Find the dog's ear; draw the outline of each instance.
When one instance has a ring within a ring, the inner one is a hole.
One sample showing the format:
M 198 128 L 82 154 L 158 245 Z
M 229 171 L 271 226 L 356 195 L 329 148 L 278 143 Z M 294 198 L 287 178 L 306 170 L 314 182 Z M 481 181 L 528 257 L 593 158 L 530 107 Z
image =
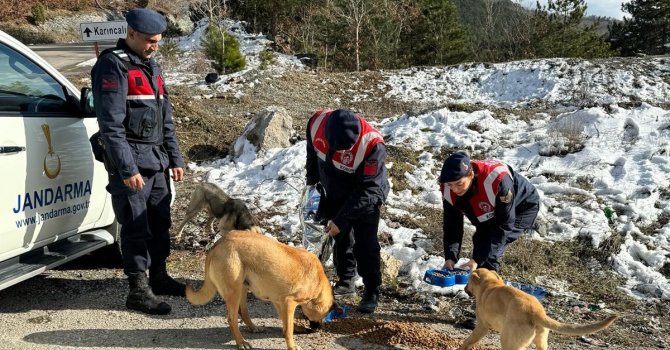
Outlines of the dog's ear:
M 479 282 L 480 278 L 480 276 L 478 270 L 475 270 L 470 274 L 469 281 L 478 282 Z
M 493 273 L 497 279 L 501 281 L 503 280 L 502 278 L 496 271 L 490 271 L 493 272 Z

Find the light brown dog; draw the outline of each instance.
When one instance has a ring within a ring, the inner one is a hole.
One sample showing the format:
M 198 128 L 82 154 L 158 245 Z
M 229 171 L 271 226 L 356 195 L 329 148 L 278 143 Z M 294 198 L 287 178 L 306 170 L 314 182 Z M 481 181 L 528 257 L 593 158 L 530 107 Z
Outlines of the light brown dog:
M 295 344 L 293 337 L 295 308 L 300 305 L 312 328 L 317 328 L 334 305 L 332 288 L 319 260 L 315 255 L 301 248 L 290 247 L 264 235 L 259 235 L 252 231 L 231 231 L 219 240 L 207 253 L 205 265 L 204 284 L 197 292 L 188 284 L 186 288 L 186 298 L 193 304 L 199 305 L 207 303 L 213 298 L 216 292 L 225 300 L 228 313 L 228 321 L 238 349 L 251 349 L 251 345 L 241 336 L 238 325 L 238 309 L 243 321 L 253 331 L 257 330 L 249 315 L 246 301 L 247 291 L 251 290 L 257 298 L 272 301 L 282 321 L 283 327 L 283 334 L 289 350 L 301 349 Z
M 204 207 L 210 218 L 205 226 L 210 228 L 211 232 L 214 232 L 213 224 L 214 220 L 218 219 L 219 231 L 222 235 L 233 229 L 241 230 L 254 229 L 258 232 L 262 232 L 257 226 L 256 221 L 243 201 L 229 197 L 218 185 L 205 182 L 200 184 L 196 187 L 191 195 L 190 201 L 184 218 L 178 229 L 175 239 L 179 243 L 186 223 L 195 217 Z
M 543 307 L 535 297 L 513 287 L 505 285 L 502 279 L 496 272 L 481 268 L 471 272 L 465 291 L 476 299 L 476 326 L 471 335 L 467 338 L 459 349 L 463 350 L 469 349 L 488 333 L 490 329 L 500 332 L 502 350 L 513 350 L 524 349 L 533 342 L 538 350 L 546 350 L 548 345 L 548 334 L 550 330 L 569 335 L 584 335 L 599 331 L 609 326 L 617 317 L 611 316 L 604 320 L 596 323 L 584 325 L 574 325 L 561 323 L 547 316 Z

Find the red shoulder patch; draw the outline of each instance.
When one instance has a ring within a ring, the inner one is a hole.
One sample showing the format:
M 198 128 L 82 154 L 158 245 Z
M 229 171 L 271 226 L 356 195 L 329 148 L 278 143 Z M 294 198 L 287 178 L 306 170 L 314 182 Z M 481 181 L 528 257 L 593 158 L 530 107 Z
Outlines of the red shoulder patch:
M 366 160 L 364 164 L 364 175 L 367 176 L 375 176 L 377 173 L 378 166 L 378 162 L 375 160 Z
M 103 77 L 102 81 L 101 82 L 101 90 L 104 91 L 112 91 L 114 92 L 118 90 L 119 86 L 119 81 L 114 78 L 107 77 Z

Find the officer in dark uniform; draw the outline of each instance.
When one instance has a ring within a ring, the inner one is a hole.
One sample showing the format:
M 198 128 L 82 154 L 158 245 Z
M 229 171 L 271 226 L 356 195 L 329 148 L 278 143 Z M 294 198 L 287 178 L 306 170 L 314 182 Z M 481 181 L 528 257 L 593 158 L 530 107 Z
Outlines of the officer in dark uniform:
M 523 231 L 531 230 L 540 208 L 540 199 L 536 189 L 527 179 L 502 162 L 487 160 L 471 161 L 468 155 L 462 152 L 456 152 L 446 159 L 442 168 L 439 181 L 443 198 L 444 215 L 443 220 L 443 240 L 445 259 L 445 268 L 452 269 L 460 253 L 463 235 L 463 219 L 465 215 L 476 228 L 473 238 L 473 248 L 472 257 L 467 266 L 472 270 L 478 267 L 485 268 L 499 272 L 501 256 L 508 245 L 519 238 Z
M 117 219 L 121 226 L 121 248 L 125 272 L 129 280 L 130 290 L 126 302 L 127 308 L 151 314 L 168 314 L 172 308 L 155 295 L 184 296 L 184 285 L 171 278 L 166 271 L 166 260 L 170 252 L 169 230 L 171 225 L 170 205 L 172 196 L 169 182 L 170 170 L 175 181 L 184 180 L 184 162 L 177 143 L 170 104 L 160 68 L 152 57 L 158 48 L 158 44 L 167 25 L 163 16 L 151 9 L 139 8 L 127 12 L 128 33 L 126 39 L 120 39 L 116 47 L 102 52 L 91 72 L 95 110 L 100 130 L 100 140 L 104 148 L 104 162 L 108 173 L 109 183 L 106 190 L 111 193 L 113 208 Z
M 347 109 L 330 110 L 325 109 L 315 113 L 308 122 L 307 137 L 306 184 L 313 185 L 320 183 L 323 192 L 320 201 L 318 215 L 327 220 L 326 233 L 335 238 L 334 261 L 339 279 L 334 288 L 334 295 L 354 294 L 353 279 L 357 270 L 365 286 L 364 294 L 357 310 L 366 313 L 373 313 L 377 306 L 381 281 L 380 260 L 380 247 L 377 234 L 380 217 L 380 207 L 386 200 L 389 190 L 385 161 L 386 149 L 381 134 L 358 115 Z

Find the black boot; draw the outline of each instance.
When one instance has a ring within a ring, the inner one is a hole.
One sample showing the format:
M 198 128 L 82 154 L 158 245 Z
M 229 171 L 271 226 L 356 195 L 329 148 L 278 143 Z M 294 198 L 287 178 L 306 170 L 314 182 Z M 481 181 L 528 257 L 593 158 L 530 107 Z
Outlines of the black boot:
M 363 296 L 363 297 L 358 306 L 357 310 L 362 313 L 371 314 L 375 312 L 378 302 L 379 295 L 379 291 L 377 288 L 373 289 L 366 289 Z
M 137 310 L 147 314 L 158 315 L 163 315 L 168 314 L 171 310 L 170 305 L 158 299 L 154 294 L 149 287 L 146 274 L 143 272 L 129 274 L 128 278 L 130 289 L 126 302 L 126 307 L 133 310 Z
M 154 294 L 156 295 L 185 296 L 185 285 L 175 280 L 167 274 L 166 267 L 163 263 L 150 267 L 149 278 L 149 284 L 151 287 Z
M 356 291 L 353 282 L 349 280 L 350 281 L 345 281 L 339 280 L 335 285 L 333 289 L 333 293 L 336 298 L 338 297 L 351 296 L 355 295 Z

